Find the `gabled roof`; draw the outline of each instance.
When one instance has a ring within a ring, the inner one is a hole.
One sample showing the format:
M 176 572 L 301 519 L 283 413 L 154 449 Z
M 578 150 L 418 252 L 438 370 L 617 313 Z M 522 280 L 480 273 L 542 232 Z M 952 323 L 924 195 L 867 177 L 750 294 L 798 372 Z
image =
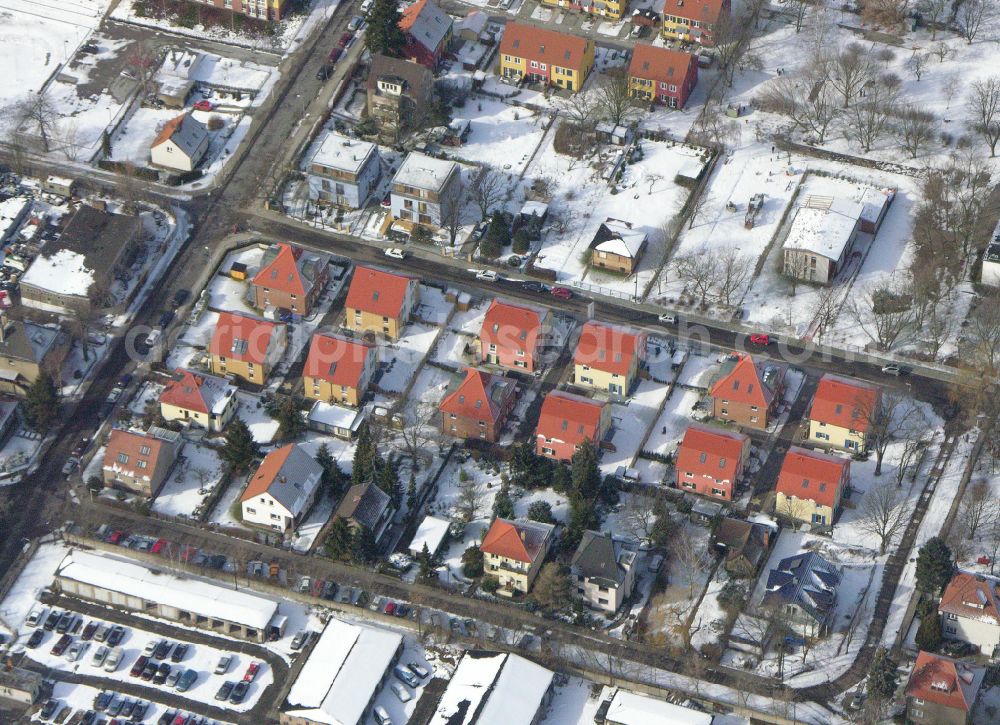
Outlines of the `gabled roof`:
M 302 513 L 305 504 L 310 498 L 321 480 L 323 469 L 316 461 L 295 444 L 289 444 L 268 454 L 263 460 L 241 496 L 241 501 L 247 501 L 267 493 L 293 515 Z
M 543 323 L 547 316 L 547 312 L 494 299 L 485 314 L 480 333 L 480 341 L 485 344 L 495 344 L 498 350 L 533 352 L 538 343 Z
M 721 366 L 719 377 L 710 388 L 710 395 L 714 398 L 720 398 L 732 402 L 758 406 L 765 409 L 770 406 L 775 397 L 776 391 L 784 375 L 785 369 L 782 365 L 773 362 L 755 363 L 749 354 L 734 351 Z
M 661 82 L 680 86 L 683 82 L 692 66 L 697 67 L 694 55 L 680 51 L 664 48 L 642 43 L 638 43 L 634 46 L 632 59 L 628 71 L 629 76 L 653 81 L 657 84 Z
M 725 549 L 725 556 L 727 561 L 735 559 L 742 555 L 753 561 L 759 557 L 760 553 L 766 550 L 771 533 L 769 527 L 761 523 L 742 520 L 729 517 L 724 517 L 719 523 L 714 533 L 715 544 Z
M 412 98 L 422 98 L 427 95 L 433 84 L 433 75 L 429 69 L 415 62 L 404 59 L 399 59 L 375 53 L 372 60 L 367 81 L 367 90 L 372 93 L 376 90 L 379 77 L 393 77 L 404 81 L 404 89 L 403 94 Z
M 813 551 L 788 557 L 780 561 L 777 567 L 769 572 L 765 593 L 761 603 L 766 606 L 778 606 L 788 604 L 796 604 L 817 622 L 824 623 L 836 607 L 836 589 L 841 580 L 841 575 L 834 566 Z
M 403 11 L 399 24 L 400 29 L 412 37 L 412 39 L 431 52 L 435 52 L 445 38 L 453 22 L 450 16 L 439 8 L 436 4 L 427 0 L 419 0 Z
M 152 142 L 151 149 L 159 146 L 170 140 L 188 157 L 193 157 L 201 145 L 207 137 L 208 132 L 205 126 L 185 112 L 168 122 Z
M 700 424 L 692 423 L 687 429 L 679 447 L 676 462 L 676 470 L 680 472 L 691 472 L 695 474 L 732 482 L 737 481 L 744 446 L 749 442 L 749 437 L 738 432 L 724 430 Z
M 356 266 L 345 303 L 346 308 L 359 310 L 396 320 L 402 313 L 410 286 L 416 284 L 415 278 L 363 266 Z
M 961 617 L 1000 626 L 1000 580 L 988 576 L 963 572 L 957 572 L 943 591 L 939 607 L 939 612 L 951 613 Z
M 664 15 L 670 15 L 712 24 L 718 21 L 725 0 L 665 0 L 663 11 Z
M 536 435 L 565 442 L 577 446 L 587 440 L 595 442 L 597 438 L 604 408 L 605 402 L 591 399 L 556 390 L 547 395 L 542 405 L 536 430 Z
M 207 414 L 220 414 L 236 392 L 236 387 L 221 378 L 178 368 L 176 377 L 168 383 L 159 398 L 161 404 L 171 405 L 182 409 Z
M 20 360 L 38 364 L 43 362 L 46 356 L 60 338 L 61 334 L 58 329 L 42 326 L 30 321 L 9 319 L 4 315 L 0 315 L 0 356 L 16 360 Z
M 975 706 L 985 675 L 985 668 L 971 666 L 948 657 L 921 651 L 918 655 L 906 686 L 906 697 L 913 697 L 967 713 L 971 713 Z
M 869 427 L 869 419 L 880 396 L 879 388 L 860 381 L 825 373 L 817 386 L 809 415 L 811 420 L 865 433 Z
M 838 500 L 841 479 L 850 472 L 850 460 L 795 446 L 791 446 L 785 455 L 776 485 L 776 492 L 789 497 L 812 500 L 818 504 L 833 508 Z
M 374 347 L 360 342 L 331 334 L 317 333 L 313 335 L 308 355 L 303 370 L 303 376 L 321 379 L 333 385 L 351 388 L 358 388 L 369 359 L 376 352 Z
M 443 399 L 438 407 L 441 412 L 481 420 L 488 416 L 495 424 L 501 413 L 503 404 L 514 391 L 516 383 L 511 379 L 472 368 L 467 368 L 464 375 Z
M 309 294 L 327 262 L 326 258 L 310 253 L 304 253 L 302 249 L 285 243 L 277 243 L 270 246 L 265 252 L 260 270 L 253 279 L 254 285 L 276 290 L 303 297 Z
M 391 504 L 391 498 L 373 483 L 365 483 L 352 486 L 344 497 L 336 513 L 337 518 L 352 519 L 369 530 L 373 530 L 385 511 Z
M 485 553 L 531 564 L 543 550 L 554 529 L 553 525 L 530 521 L 515 521 L 497 518 L 493 523 L 483 539 L 479 549 Z
M 588 530 L 584 533 L 571 561 L 571 570 L 574 575 L 580 575 L 609 588 L 615 588 L 623 586 L 626 577 L 635 559 L 635 551 L 620 541 L 613 539 L 610 534 L 604 534 Z
M 539 27 L 526 25 L 515 22 L 507 22 L 503 33 L 499 53 L 540 61 L 561 67 L 575 69 L 581 65 L 589 43 L 588 39 Z
M 105 451 L 103 462 L 103 469 L 123 473 L 133 478 L 151 481 L 161 456 L 166 456 L 172 461 L 175 457 L 179 447 L 180 435 L 173 432 L 153 427 L 149 432 L 131 431 L 115 428 L 111 433 Z
M 279 325 L 254 317 L 226 312 L 221 312 L 214 330 L 209 349 L 210 354 L 232 359 L 261 365 L 272 362 L 272 345 L 275 336 L 275 332 Z
M 587 322 L 582 329 L 574 357 L 575 364 L 588 366 L 594 369 L 624 376 L 628 374 L 636 357 L 645 352 L 642 347 L 645 343 L 645 335 L 630 329 L 609 325 Z

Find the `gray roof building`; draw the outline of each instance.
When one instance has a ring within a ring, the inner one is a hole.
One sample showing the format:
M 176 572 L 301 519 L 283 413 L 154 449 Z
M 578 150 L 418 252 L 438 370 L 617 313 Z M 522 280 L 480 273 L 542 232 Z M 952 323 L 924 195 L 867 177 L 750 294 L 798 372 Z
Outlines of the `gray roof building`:
M 335 515 L 347 519 L 354 524 L 366 528 L 371 531 L 378 537 L 380 530 L 391 514 L 391 501 L 389 495 L 372 483 L 353 485 L 344 497 Z
M 778 566 L 769 572 L 766 588 L 761 604 L 770 608 L 781 608 L 794 622 L 807 625 L 812 634 L 821 634 L 829 629 L 831 618 L 836 607 L 836 590 L 841 581 L 841 575 L 833 565 L 813 551 L 785 558 L 779 562 Z
M 613 539 L 609 534 L 603 534 L 592 531 L 585 531 L 571 561 L 571 573 L 575 576 L 583 576 L 600 585 L 609 588 L 616 588 L 623 585 L 636 557 L 636 551 L 622 541 Z

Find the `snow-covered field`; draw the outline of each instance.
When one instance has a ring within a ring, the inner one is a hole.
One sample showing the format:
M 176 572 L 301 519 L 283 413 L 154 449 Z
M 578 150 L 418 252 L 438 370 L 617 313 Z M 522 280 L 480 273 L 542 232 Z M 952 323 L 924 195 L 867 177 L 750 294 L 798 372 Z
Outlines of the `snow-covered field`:
M 455 157 L 469 161 L 488 164 L 496 169 L 515 175 L 522 173 L 545 133 L 550 118 L 525 108 L 510 106 L 494 98 L 483 96 L 471 96 L 461 108 L 453 109 L 454 120 L 470 121 L 470 132 L 468 138 L 452 152 Z
M 223 464 L 217 452 L 206 445 L 187 442 L 182 450 L 181 456 L 163 487 L 153 503 L 153 510 L 167 515 L 194 517 L 199 514 L 205 500 L 220 483 L 223 469 Z

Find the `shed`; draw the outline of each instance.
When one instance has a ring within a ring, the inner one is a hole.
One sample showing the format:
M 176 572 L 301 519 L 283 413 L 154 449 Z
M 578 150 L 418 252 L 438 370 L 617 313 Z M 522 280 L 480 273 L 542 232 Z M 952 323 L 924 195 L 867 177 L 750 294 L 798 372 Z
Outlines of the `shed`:
M 448 534 L 450 522 L 444 519 L 426 515 L 418 528 L 409 546 L 408 550 L 411 556 L 416 557 L 422 553 L 425 543 L 432 558 L 436 555 L 440 549 Z

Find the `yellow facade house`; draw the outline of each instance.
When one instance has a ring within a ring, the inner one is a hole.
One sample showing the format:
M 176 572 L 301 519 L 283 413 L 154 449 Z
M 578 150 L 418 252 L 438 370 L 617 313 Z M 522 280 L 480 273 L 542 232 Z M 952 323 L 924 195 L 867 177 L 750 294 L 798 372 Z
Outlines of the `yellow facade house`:
M 593 68 L 595 48 L 591 40 L 542 28 L 509 22 L 506 26 L 501 42 L 499 53 L 499 70 L 502 77 L 512 82 L 523 80 L 535 83 L 542 83 L 575 92 L 579 91 Z
M 542 0 L 543 4 L 566 9 L 577 10 L 599 17 L 615 20 L 620 20 L 628 6 L 628 0 L 581 0 L 577 1 L 563 0 Z
M 590 322 L 583 326 L 574 356 L 574 384 L 621 397 L 627 396 L 638 378 L 640 357 L 645 353 L 646 335 L 629 329 Z
M 554 526 L 538 522 L 518 520 L 514 521 L 497 518 L 483 538 L 480 549 L 484 556 L 484 570 L 486 575 L 497 580 L 499 584 L 498 594 L 509 597 L 528 594 L 552 543 Z
M 265 385 L 273 367 L 283 355 L 286 344 L 286 326 L 249 316 L 224 312 L 219 315 L 210 344 L 210 372 L 220 376 L 234 376 L 256 385 Z
M 868 446 L 867 433 L 880 403 L 880 392 L 878 388 L 861 381 L 826 373 L 818 384 L 809 415 L 809 441 L 816 445 L 853 452 L 863 452 Z
M 410 313 L 418 301 L 419 291 L 418 281 L 414 278 L 358 265 L 354 273 L 345 303 L 345 327 L 359 333 L 369 332 L 382 335 L 393 340 L 398 339 L 409 318 Z

